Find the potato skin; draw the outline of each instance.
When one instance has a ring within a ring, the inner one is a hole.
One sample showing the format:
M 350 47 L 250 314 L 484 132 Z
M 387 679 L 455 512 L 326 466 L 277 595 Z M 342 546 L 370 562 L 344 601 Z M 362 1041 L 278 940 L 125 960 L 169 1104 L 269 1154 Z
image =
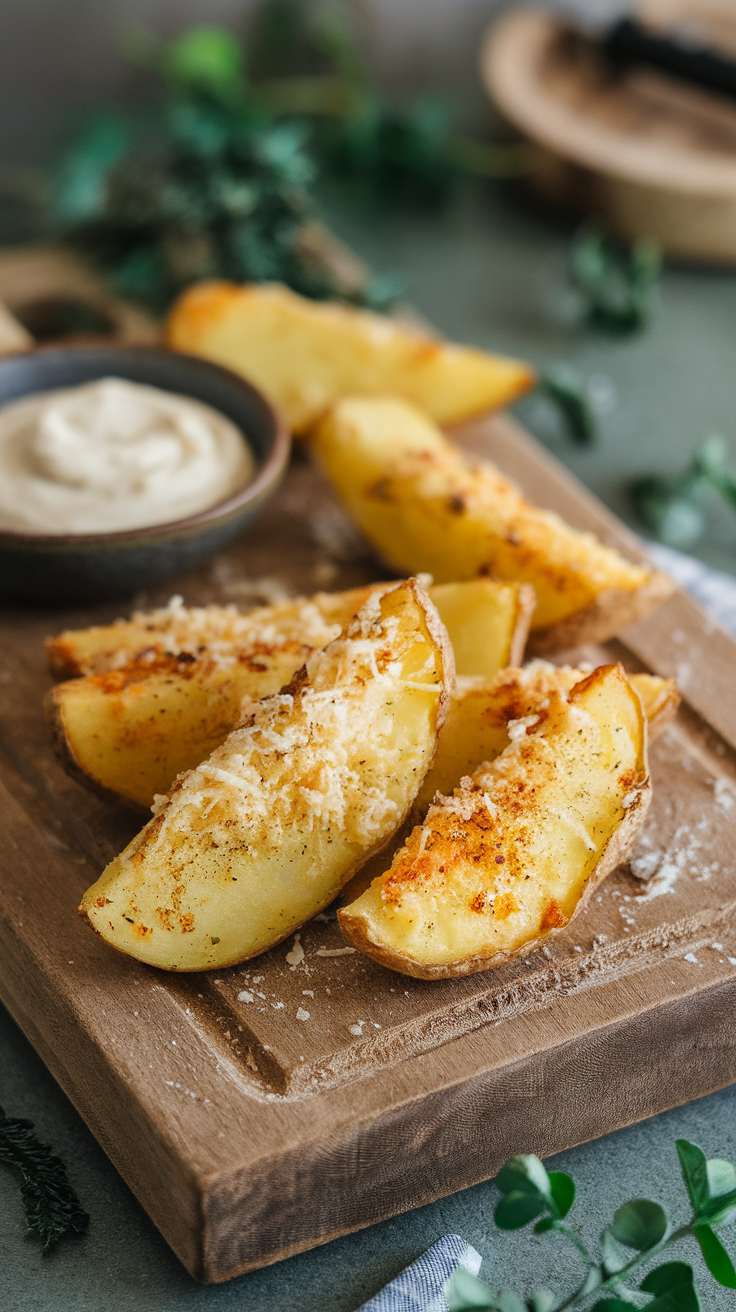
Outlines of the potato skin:
M 586 644 L 604 642 L 647 615 L 671 596 L 677 586 L 669 576 L 654 569 L 646 582 L 638 590 L 606 589 L 590 605 L 570 616 L 544 628 L 533 629 L 528 640 L 529 655 L 544 656 L 557 652 L 571 650 Z

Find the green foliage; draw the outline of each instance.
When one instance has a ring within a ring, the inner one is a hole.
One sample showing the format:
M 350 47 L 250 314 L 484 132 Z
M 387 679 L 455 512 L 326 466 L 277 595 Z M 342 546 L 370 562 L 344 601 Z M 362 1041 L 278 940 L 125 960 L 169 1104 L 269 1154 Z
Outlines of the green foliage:
M 560 364 L 543 371 L 538 386 L 541 393 L 546 396 L 556 405 L 572 439 L 580 445 L 591 445 L 597 438 L 597 421 L 595 412 L 584 380 L 577 371 L 567 364 Z
M 661 271 L 661 257 L 658 249 L 649 242 L 639 242 L 627 249 L 616 246 L 602 233 L 595 228 L 583 227 L 573 241 L 570 254 L 570 279 L 584 299 L 587 320 L 591 325 L 611 335 L 624 336 L 640 331 L 649 321 L 653 312 Z
M 667 1220 L 665 1212 L 659 1204 L 647 1200 L 639 1199 L 625 1204 L 615 1213 L 611 1229 L 612 1236 L 625 1246 L 641 1251 L 645 1251 L 657 1245 L 665 1235 L 667 1228 Z
M 0 1162 L 16 1170 L 21 1177 L 20 1194 L 29 1231 L 36 1234 L 41 1241 L 43 1252 L 47 1252 L 64 1237 L 74 1233 L 84 1233 L 90 1219 L 82 1208 L 69 1182 L 64 1165 L 59 1158 L 53 1155 L 50 1148 L 38 1141 L 30 1121 L 7 1117 L 0 1107 Z
M 697 542 L 706 527 L 707 498 L 716 493 L 732 508 L 736 510 L 736 477 L 727 468 L 728 446 L 724 438 L 713 434 L 696 450 L 690 464 L 681 474 L 671 478 L 651 475 L 635 480 L 630 485 L 630 492 L 637 510 L 643 520 L 659 539 L 670 546 L 685 549 Z M 730 1188 L 736 1191 L 736 1179 Z
M 574 1229 L 564 1223 L 575 1199 L 573 1180 L 562 1172 L 547 1172 L 542 1162 L 533 1155 L 520 1155 L 507 1162 L 494 1181 L 503 1195 L 494 1215 L 499 1229 L 517 1229 L 539 1216 L 533 1232 L 538 1235 L 556 1231 L 571 1240 L 586 1263 L 586 1272 L 577 1290 L 559 1299 L 546 1288 L 524 1297 L 509 1289 L 495 1295 L 482 1281 L 458 1270 L 448 1282 L 445 1291 L 451 1312 L 468 1312 L 472 1309 L 488 1309 L 492 1312 L 561 1312 L 565 1309 L 588 1309 L 592 1312 L 628 1312 L 636 1308 L 646 1308 L 646 1312 L 698 1312 L 700 1306 L 690 1265 L 680 1261 L 668 1261 L 651 1269 L 635 1291 L 630 1280 L 644 1264 L 676 1242 L 691 1236 L 698 1244 L 708 1270 L 719 1284 L 730 1289 L 736 1288 L 736 1267 L 712 1227 L 736 1216 L 736 1167 L 721 1159 L 708 1160 L 698 1147 L 680 1139 L 676 1146 L 692 1213 L 691 1220 L 670 1234 L 666 1214 L 660 1204 L 644 1199 L 631 1200 L 618 1208 L 610 1225 L 601 1233 L 599 1258 L 590 1254 Z

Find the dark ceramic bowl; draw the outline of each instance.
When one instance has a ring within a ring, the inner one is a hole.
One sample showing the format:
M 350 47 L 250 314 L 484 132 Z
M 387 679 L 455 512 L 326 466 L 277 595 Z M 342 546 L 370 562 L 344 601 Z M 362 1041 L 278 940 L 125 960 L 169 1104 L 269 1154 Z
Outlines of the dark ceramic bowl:
M 209 509 L 176 522 L 110 533 L 50 535 L 0 530 L 0 595 L 36 601 L 74 603 L 120 597 L 195 567 L 235 537 L 258 512 L 275 491 L 286 469 L 291 441 L 281 418 L 260 391 L 232 372 L 201 359 L 161 349 L 105 347 L 43 349 L 0 359 L 0 406 L 32 394 L 78 385 L 111 375 L 194 398 L 221 412 L 237 426 L 256 458 L 256 477 L 240 491 Z

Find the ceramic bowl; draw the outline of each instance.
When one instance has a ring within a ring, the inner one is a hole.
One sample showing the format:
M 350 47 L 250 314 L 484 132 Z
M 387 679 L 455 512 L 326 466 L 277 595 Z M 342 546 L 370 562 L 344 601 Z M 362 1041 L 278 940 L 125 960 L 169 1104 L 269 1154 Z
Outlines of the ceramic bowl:
M 200 359 L 163 349 L 96 346 L 43 349 L 0 359 L 0 406 L 32 394 L 73 386 L 111 376 L 185 395 L 214 407 L 234 423 L 255 455 L 256 475 L 250 483 L 229 498 L 200 513 L 170 523 L 110 533 L 50 535 L 0 530 L 0 595 L 42 602 L 75 603 L 121 597 L 197 566 L 241 532 L 276 490 L 289 461 L 290 437 L 278 413 L 257 389 L 230 371 Z

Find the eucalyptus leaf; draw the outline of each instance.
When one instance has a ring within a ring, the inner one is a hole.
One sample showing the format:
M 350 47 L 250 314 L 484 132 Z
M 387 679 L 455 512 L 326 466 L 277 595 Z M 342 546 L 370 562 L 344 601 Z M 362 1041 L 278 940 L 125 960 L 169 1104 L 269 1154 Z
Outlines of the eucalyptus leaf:
M 647 1306 L 648 1312 L 699 1312 L 699 1301 L 694 1288 L 692 1267 L 678 1260 L 663 1264 L 650 1272 L 641 1283 L 640 1288 L 643 1292 L 654 1294 L 655 1298 Z
M 594 1305 L 592 1312 L 630 1312 L 631 1309 L 638 1307 L 638 1304 L 616 1297 L 602 1299 Z
M 446 1283 L 444 1289 L 445 1298 L 450 1312 L 472 1312 L 479 1309 L 487 1309 L 491 1312 L 498 1312 L 500 1305 L 498 1299 L 483 1282 L 462 1267 L 458 1267 Z
M 562 1172 L 548 1172 L 548 1179 L 550 1191 L 560 1219 L 566 1217 L 574 1202 L 576 1192 L 574 1182 L 570 1176 Z
M 628 1264 L 630 1257 L 612 1233 L 610 1228 L 606 1227 L 602 1232 L 600 1242 L 601 1257 L 607 1273 L 616 1274 Z
M 596 1265 L 591 1267 L 583 1284 L 581 1292 L 581 1296 L 590 1294 L 600 1287 L 603 1282 L 603 1274 L 600 1267 Z
M 543 1288 L 534 1292 L 529 1300 L 529 1312 L 553 1312 L 556 1301 L 555 1295 L 548 1289 Z
M 585 227 L 575 235 L 570 252 L 570 275 L 573 283 L 585 300 L 587 319 L 594 326 L 613 335 L 625 335 L 641 330 L 651 318 L 661 269 L 661 256 L 656 247 L 647 242 L 639 242 L 627 250 L 611 242 L 597 229 Z
M 528 1309 L 524 1301 L 511 1289 L 503 1289 L 498 1297 L 498 1306 L 499 1312 L 528 1312 Z
M 555 1228 L 556 1223 L 555 1218 L 547 1216 L 538 1221 L 534 1227 L 534 1234 L 539 1235 L 546 1233 Z
M 626 1246 L 641 1251 L 646 1251 L 660 1242 L 667 1230 L 667 1218 L 663 1208 L 657 1203 L 642 1198 L 626 1203 L 616 1211 L 611 1229 L 614 1238 Z
M 676 1140 L 676 1146 L 684 1181 L 693 1210 L 697 1216 L 704 1211 L 709 1201 L 709 1188 L 707 1166 L 707 1162 L 704 1154 L 700 1148 L 683 1139 Z
M 513 1230 L 520 1229 L 546 1209 L 546 1203 L 538 1192 L 523 1192 L 519 1190 L 513 1190 L 503 1197 L 495 1209 L 494 1217 L 495 1223 L 501 1230 Z
M 551 1199 L 551 1190 L 548 1173 L 540 1159 L 532 1154 L 521 1154 L 509 1159 L 493 1181 L 502 1192 L 517 1191 L 537 1194 L 546 1199 Z
M 724 1247 L 710 1226 L 704 1224 L 700 1224 L 695 1227 L 695 1235 L 705 1262 L 711 1274 L 718 1283 L 727 1288 L 736 1289 L 736 1271 L 732 1260 Z
M 736 1190 L 736 1169 L 732 1163 L 723 1159 L 709 1159 L 706 1163 L 706 1170 L 709 1194 L 711 1199 L 717 1198 Z
M 596 415 L 586 388 L 585 380 L 573 369 L 567 365 L 558 365 L 546 369 L 540 377 L 539 388 L 557 407 L 572 439 L 582 445 L 591 445 L 598 437 L 598 427 Z

